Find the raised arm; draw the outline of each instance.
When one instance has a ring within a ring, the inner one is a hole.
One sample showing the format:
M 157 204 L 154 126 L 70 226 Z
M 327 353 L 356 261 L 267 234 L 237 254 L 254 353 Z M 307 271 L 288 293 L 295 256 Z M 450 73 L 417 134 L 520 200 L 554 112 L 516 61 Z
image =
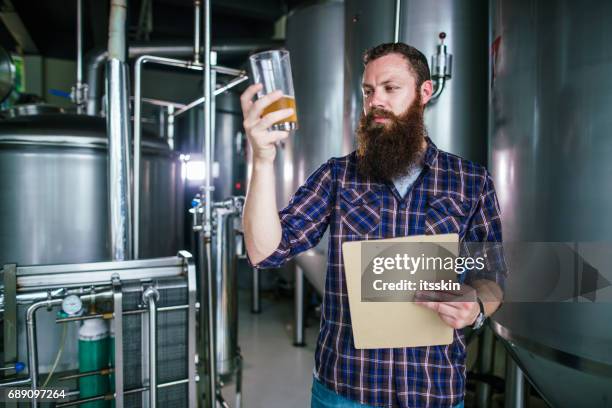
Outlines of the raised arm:
M 261 88 L 260 83 L 248 87 L 241 97 L 241 103 L 244 119 L 243 123 L 253 154 L 253 165 L 251 179 L 248 188 L 243 217 L 244 234 L 246 247 L 251 261 L 256 264 L 271 255 L 281 241 L 282 231 L 276 203 L 274 164 L 276 153 L 275 143 L 288 137 L 288 131 L 269 131 L 270 126 L 276 122 L 292 115 L 294 109 L 284 109 L 276 111 L 261 117 L 265 107 L 281 98 L 283 92 L 279 91 L 266 95 L 253 103 L 252 99 Z

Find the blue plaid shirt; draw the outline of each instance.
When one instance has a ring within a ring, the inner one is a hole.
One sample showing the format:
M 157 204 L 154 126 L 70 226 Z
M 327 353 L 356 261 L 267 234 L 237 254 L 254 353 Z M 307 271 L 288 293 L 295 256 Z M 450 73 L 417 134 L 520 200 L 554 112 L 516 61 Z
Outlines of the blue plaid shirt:
M 425 234 L 458 233 L 463 242 L 502 242 L 500 213 L 492 180 L 484 167 L 440 150 L 427 138 L 428 145 L 423 161 L 423 170 L 403 199 L 392 183 L 377 183 L 356 173 L 356 156 L 354 152 L 344 157 L 331 159 L 314 172 L 297 191 L 286 208 L 280 211 L 282 238 L 278 248 L 257 266 L 261 268 L 279 267 L 292 257 L 316 245 L 329 226 L 328 265 L 319 334 L 315 356 L 315 376 L 328 388 L 349 399 L 368 405 L 390 407 L 453 407 L 464 399 L 466 372 L 465 362 L 466 354 L 464 336 L 460 330 L 455 330 L 453 344 L 440 346 L 384 349 L 354 349 L 343 263 L 342 246 L 343 241 L 376 239 Z M 502 282 L 498 274 L 493 279 Z

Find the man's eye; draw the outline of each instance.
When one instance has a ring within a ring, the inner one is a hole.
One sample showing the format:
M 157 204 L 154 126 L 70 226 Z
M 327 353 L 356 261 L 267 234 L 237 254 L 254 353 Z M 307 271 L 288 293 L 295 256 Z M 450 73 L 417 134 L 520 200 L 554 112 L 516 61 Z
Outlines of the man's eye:
M 389 87 L 391 86 L 387 87 L 384 89 L 388 92 L 392 92 L 398 89 L 398 87 Z
M 371 95 L 372 91 L 370 90 L 364 90 L 363 92 L 364 96 L 368 96 Z

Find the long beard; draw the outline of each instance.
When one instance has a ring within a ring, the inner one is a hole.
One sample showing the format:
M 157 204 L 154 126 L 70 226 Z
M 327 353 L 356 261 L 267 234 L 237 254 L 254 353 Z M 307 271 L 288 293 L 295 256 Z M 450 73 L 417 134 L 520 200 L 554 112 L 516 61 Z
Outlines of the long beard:
M 362 114 L 357 131 L 357 170 L 362 176 L 371 178 L 377 181 L 385 182 L 407 174 L 411 168 L 422 161 L 424 140 L 427 134 L 423 117 L 423 107 L 421 103 L 420 96 L 417 92 L 417 97 L 405 112 L 398 117 L 391 112 L 374 107 L 366 116 Z M 381 124 L 374 121 L 374 116 L 388 118 L 391 122 Z

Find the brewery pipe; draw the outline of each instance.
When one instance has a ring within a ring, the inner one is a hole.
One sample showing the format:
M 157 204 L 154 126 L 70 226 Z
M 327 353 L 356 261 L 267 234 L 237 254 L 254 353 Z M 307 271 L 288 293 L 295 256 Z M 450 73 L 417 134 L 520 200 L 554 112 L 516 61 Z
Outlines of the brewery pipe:
M 102 67 L 107 58 L 108 53 L 106 49 L 99 49 L 88 54 L 86 66 L 87 67 L 86 82 L 88 87 L 87 104 L 87 115 L 98 115 L 100 111 L 101 85 L 99 80 L 101 76 Z M 135 58 L 144 55 L 151 55 L 171 57 L 191 57 L 194 53 L 194 48 L 193 44 L 172 44 L 138 43 L 129 45 L 128 52 L 129 58 Z M 276 48 L 285 44 L 281 41 L 275 40 L 251 40 L 247 41 L 242 40 L 234 42 L 225 42 L 212 46 L 211 50 L 225 56 L 230 55 L 245 55 L 257 49 Z
M 393 42 L 398 44 L 400 36 L 401 20 L 400 18 L 401 14 L 401 0 L 396 0 L 395 3 L 395 10 L 394 31 L 394 38 Z
M 149 55 L 143 55 L 138 58 L 135 63 L 134 106 L 134 170 L 133 187 L 134 206 L 133 217 L 134 221 L 133 242 L 133 253 L 135 259 L 139 259 L 140 239 L 140 174 L 142 123 L 141 124 L 142 82 L 142 71 L 144 64 L 149 63 L 186 69 L 200 71 L 204 69 L 202 64 L 196 64 L 192 61 L 187 61 Z M 248 78 L 244 72 L 236 69 L 219 66 L 215 66 L 213 69 L 220 73 L 238 76 L 223 87 L 215 91 L 214 95 L 219 94 L 244 81 Z M 176 113 L 172 113 L 171 119 L 202 103 L 205 96 L 185 106 L 182 106 Z
M 77 113 L 81 114 L 85 112 L 85 108 L 87 89 L 87 85 L 83 83 L 83 7 L 82 0 L 77 0 L 77 74 L 77 80 L 75 85 L 71 91 L 71 99 L 76 105 L 77 109 Z
M 157 408 L 157 337 L 157 302 L 159 299 L 159 292 L 153 287 L 148 287 L 143 294 L 143 302 L 148 306 L 149 328 L 149 408 Z
M 131 209 L 129 148 L 130 144 L 129 131 L 130 118 L 129 113 L 127 67 L 125 60 L 126 45 L 125 30 L 127 7 L 127 0 L 111 0 L 111 6 L 109 22 L 109 32 L 106 89 L 108 113 L 107 118 L 107 129 L 109 137 L 109 179 L 111 248 L 112 260 L 126 260 L 132 258 L 131 237 Z
M 193 59 L 194 63 L 199 64 L 200 62 L 200 50 L 201 44 L 200 46 L 201 28 L 201 0 L 194 0 L 194 40 Z
M 204 116 L 204 146 L 205 172 L 205 183 L 203 187 L 204 199 L 204 217 L 200 241 L 204 247 L 204 252 L 206 257 L 205 280 L 207 286 L 206 291 L 206 300 L 208 308 L 208 315 L 206 339 L 201 340 L 207 340 L 209 361 L 207 394 L 212 406 L 217 396 L 216 361 L 216 343 L 214 321 L 214 309 L 212 263 L 212 196 L 211 192 L 212 152 L 212 103 L 211 99 L 212 95 L 211 57 L 211 0 L 204 0 L 204 53 L 205 57 L 203 74 L 204 84 L 203 94 L 205 99 L 203 104 Z

